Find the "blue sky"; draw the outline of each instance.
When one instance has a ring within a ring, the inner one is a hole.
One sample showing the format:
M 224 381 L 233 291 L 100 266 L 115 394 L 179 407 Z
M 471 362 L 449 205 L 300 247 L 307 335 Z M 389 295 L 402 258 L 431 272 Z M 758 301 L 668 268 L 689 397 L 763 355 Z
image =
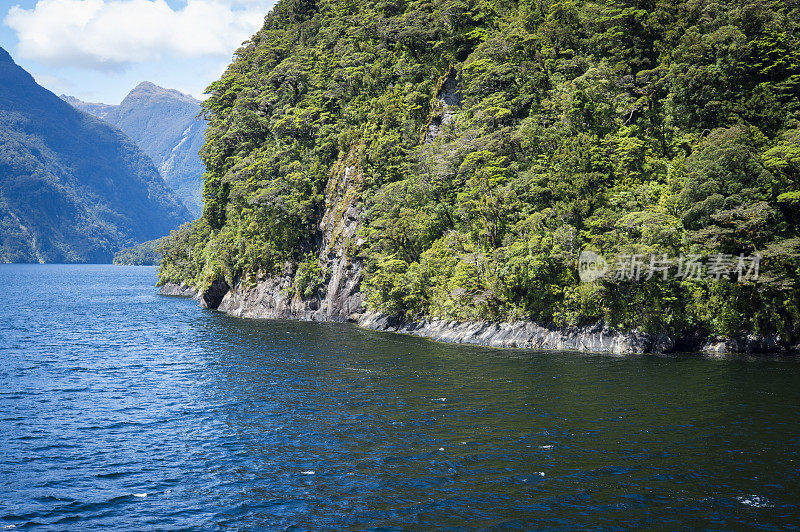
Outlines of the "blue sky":
M 0 45 L 9 52 L 17 63 L 31 73 L 39 83 L 57 94 L 65 93 L 87 101 L 117 104 L 140 81 L 150 81 L 162 86 L 176 89 L 202 99 L 205 88 L 222 74 L 236 48 L 259 28 L 275 0 L 5 0 L 0 3 Z

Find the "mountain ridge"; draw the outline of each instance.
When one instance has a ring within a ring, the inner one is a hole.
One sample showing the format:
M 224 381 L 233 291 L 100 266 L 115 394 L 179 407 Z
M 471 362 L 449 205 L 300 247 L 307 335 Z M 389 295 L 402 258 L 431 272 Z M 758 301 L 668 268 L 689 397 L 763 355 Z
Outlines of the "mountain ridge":
M 92 116 L 77 110 L 37 83 L 31 75 L 15 63 L 8 52 L 0 48 L 0 119 L 0 262 L 111 262 L 116 251 L 166 234 L 191 218 L 189 213 L 168 188 L 147 155 L 119 130 Z
M 206 124 L 200 115 L 202 110 L 200 101 L 189 95 L 173 89 L 168 89 L 145 80 L 133 88 L 118 105 L 82 101 L 75 97 L 61 94 L 61 99 L 78 109 L 95 116 L 119 128 L 136 142 L 150 157 L 169 186 L 173 188 L 186 206 L 196 218 L 202 213 L 201 178 L 204 168 L 198 154 L 202 144 Z

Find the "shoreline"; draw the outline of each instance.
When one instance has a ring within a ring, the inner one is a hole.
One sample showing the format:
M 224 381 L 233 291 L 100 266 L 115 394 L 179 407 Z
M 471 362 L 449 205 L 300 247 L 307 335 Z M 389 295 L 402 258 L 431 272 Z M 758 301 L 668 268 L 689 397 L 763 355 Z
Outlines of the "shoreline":
M 219 311 L 234 317 L 257 319 L 285 319 L 302 321 L 349 322 L 365 329 L 423 337 L 441 343 L 472 345 L 485 347 L 545 351 L 567 351 L 618 355 L 647 354 L 696 353 L 708 355 L 740 354 L 761 355 L 800 355 L 800 346 L 787 347 L 777 335 L 764 336 L 746 335 L 731 338 L 713 337 L 677 338 L 671 335 L 649 333 L 638 331 L 620 332 L 601 323 L 586 327 L 549 328 L 527 321 L 502 322 L 476 321 L 462 322 L 432 319 L 413 322 L 403 321 L 394 316 L 372 313 L 323 312 L 319 301 L 285 300 L 257 297 L 252 293 L 217 285 L 202 294 L 187 286 L 168 283 L 160 287 L 160 295 L 195 299 L 204 308 Z

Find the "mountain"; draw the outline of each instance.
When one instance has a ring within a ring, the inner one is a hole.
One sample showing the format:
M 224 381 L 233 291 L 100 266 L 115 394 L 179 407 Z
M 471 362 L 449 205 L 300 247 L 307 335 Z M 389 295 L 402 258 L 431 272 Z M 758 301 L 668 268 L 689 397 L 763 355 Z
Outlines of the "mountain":
M 133 89 L 119 105 L 84 102 L 74 97 L 62 95 L 62 99 L 79 109 L 118 127 L 138 144 L 153 160 L 167 183 L 172 188 L 194 216 L 199 217 L 202 212 L 202 177 L 204 167 L 198 153 L 202 145 L 206 122 L 199 116 L 201 112 L 200 102 L 190 96 L 174 90 L 163 88 L 149 82 L 143 82 Z
M 0 262 L 86 262 L 109 263 L 120 249 L 163 236 L 190 219 L 190 214 L 165 183 L 147 155 L 120 131 L 96 118 L 75 109 L 35 82 L 31 75 L 14 63 L 10 55 L 0 47 Z
M 203 104 L 210 121 L 205 138 L 204 218 L 166 240 L 160 282 L 190 285 L 202 291 L 205 303 L 239 315 L 348 319 L 366 311 L 392 316 L 394 322 L 485 322 L 473 330 L 491 332 L 497 323 L 535 323 L 546 337 L 550 328 L 588 327 L 602 337 L 605 328 L 652 333 L 665 340 L 653 349 L 687 348 L 689 339 L 757 338 L 790 347 L 800 344 L 800 12 L 797 2 L 689 0 L 411 0 L 405 1 L 279 0 L 258 32 L 242 46 Z

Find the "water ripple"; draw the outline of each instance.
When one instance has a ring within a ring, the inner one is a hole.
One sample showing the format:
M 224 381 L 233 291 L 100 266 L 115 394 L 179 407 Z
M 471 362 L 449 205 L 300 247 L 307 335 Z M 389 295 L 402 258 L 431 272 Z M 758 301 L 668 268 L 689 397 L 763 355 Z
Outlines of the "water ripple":
M 237 320 L 198 308 L 195 302 L 156 295 L 154 269 L 92 266 L 0 266 L 0 283 L 8 290 L 0 321 L 0 529 L 432 529 L 436 528 L 601 529 L 652 528 L 776 529 L 800 520 L 800 427 L 800 365 L 797 361 L 601 356 L 503 351 L 435 344 L 421 339 L 366 331 L 348 325 Z

